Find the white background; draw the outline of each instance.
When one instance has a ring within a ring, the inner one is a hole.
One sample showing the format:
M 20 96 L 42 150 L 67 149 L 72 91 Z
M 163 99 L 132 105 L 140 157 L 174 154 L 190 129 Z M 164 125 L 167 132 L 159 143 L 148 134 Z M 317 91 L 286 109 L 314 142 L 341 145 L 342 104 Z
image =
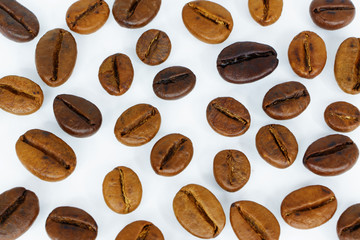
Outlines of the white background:
M 40 23 L 40 34 L 29 43 L 16 43 L 0 35 L 0 76 L 17 75 L 29 78 L 41 86 L 45 95 L 44 102 L 40 110 L 28 116 L 17 116 L 0 110 L 0 193 L 16 186 L 22 186 L 35 192 L 40 199 L 40 213 L 33 225 L 19 240 L 48 239 L 45 229 L 45 220 L 53 209 L 60 206 L 74 206 L 83 209 L 92 215 L 98 224 L 98 240 L 112 240 L 124 226 L 136 220 L 149 220 L 160 228 L 167 240 L 198 239 L 186 231 L 177 221 L 172 211 L 172 201 L 176 193 L 181 187 L 190 183 L 199 184 L 209 189 L 220 200 L 227 218 L 225 227 L 217 239 L 228 240 L 236 239 L 229 220 L 229 210 L 231 203 L 241 200 L 251 200 L 266 206 L 277 218 L 281 227 L 281 240 L 299 240 L 307 239 L 328 240 L 337 239 L 336 223 L 341 213 L 350 205 L 360 202 L 360 193 L 358 186 L 360 175 L 359 163 L 346 173 L 333 177 L 323 177 L 315 175 L 303 166 L 302 159 L 307 146 L 319 138 L 334 133 L 324 122 L 323 113 L 327 105 L 335 101 L 344 100 L 360 107 L 360 95 L 354 96 L 344 93 L 337 85 L 333 72 L 335 54 L 340 43 L 348 37 L 359 37 L 360 15 L 358 11 L 351 25 L 336 31 L 322 30 L 312 22 L 308 10 L 311 0 L 285 0 L 281 18 L 273 25 L 266 27 L 259 26 L 250 16 L 246 0 L 215 0 L 231 12 L 234 22 L 234 28 L 228 39 L 222 44 L 212 45 L 201 42 L 189 33 L 182 22 L 181 11 L 187 0 L 163 0 L 159 13 L 151 23 L 140 29 L 128 29 L 118 26 L 111 13 L 104 27 L 89 36 L 73 33 L 78 45 L 78 56 L 74 72 L 68 81 L 60 87 L 52 88 L 43 83 L 36 71 L 34 59 L 35 47 L 41 36 L 51 29 L 60 27 L 69 30 L 65 21 L 65 13 L 74 0 L 18 0 L 34 12 Z M 26 170 L 16 156 L 15 145 L 18 138 L 27 131 L 36 128 L 50 131 L 68 143 L 74 150 L 77 156 L 76 170 L 65 180 L 54 183 L 42 181 Z M 237 41 L 255 41 L 273 46 L 278 54 L 279 66 L 271 75 L 254 83 L 242 85 L 228 83 L 219 76 L 216 67 L 216 58 L 223 48 Z M 324 225 L 311 230 L 298 230 L 286 224 L 280 216 L 280 204 L 286 195 L 296 189 L 313 184 L 321 184 L 331 188 L 338 200 L 338 208 L 332 219 Z M 55 96 L 62 93 L 73 94 L 86 98 L 98 106 L 103 116 L 102 126 L 96 134 L 87 138 L 75 138 L 62 131 L 54 118 L 52 103 Z M 126 147 L 116 140 L 113 131 L 116 120 L 123 111 L 138 103 L 148 103 L 159 109 L 162 119 L 160 130 L 152 141 L 140 147 Z M 131 214 L 121 215 L 110 210 L 104 202 L 102 194 L 102 183 L 106 174 L 117 166 L 128 166 L 138 174 L 143 186 L 143 196 L 140 206 Z M 321 74 L 313 80 L 301 79 L 293 72 L 288 62 L 287 51 L 292 38 L 303 30 L 311 30 L 320 35 L 326 43 L 328 54 L 326 66 Z M 295 135 L 299 144 L 299 153 L 293 165 L 287 169 L 278 169 L 265 162 L 258 154 L 255 147 L 255 136 L 259 128 L 270 123 L 282 124 L 289 128 Z M 157 140 L 170 133 L 180 133 L 190 138 L 194 146 L 194 155 L 190 164 L 182 173 L 173 177 L 157 176 L 150 166 L 150 151 Z M 311 103 L 301 115 L 291 120 L 279 121 L 270 118 L 262 110 L 262 101 L 265 94 L 272 86 L 287 81 L 299 81 L 307 87 L 311 97 Z M 251 127 L 243 136 L 231 138 L 219 135 L 212 130 L 206 120 L 206 107 L 211 100 L 221 96 L 231 96 L 246 106 L 251 114 Z M 237 149 L 244 152 L 250 161 L 252 170 L 249 182 L 239 192 L 229 193 L 220 188 L 213 177 L 212 166 L 215 154 L 224 149 Z M 163 68 L 180 65 L 190 68 L 197 77 L 196 86 L 190 94 L 181 99 L 173 101 L 160 100 L 152 91 L 152 82 L 155 75 Z M 101 86 L 98 79 L 98 69 L 103 60 L 114 53 L 123 53 L 129 56 L 133 64 L 135 74 L 132 86 L 123 96 L 110 96 Z M 171 55 L 166 62 L 158 66 L 147 66 L 139 60 L 135 52 L 136 41 L 142 33 L 151 28 L 160 29 L 167 33 L 172 43 Z M 347 134 L 360 146 L 360 128 Z M 115 0 L 107 0 L 111 9 Z M 360 4 L 355 0 L 356 7 L 360 11 Z

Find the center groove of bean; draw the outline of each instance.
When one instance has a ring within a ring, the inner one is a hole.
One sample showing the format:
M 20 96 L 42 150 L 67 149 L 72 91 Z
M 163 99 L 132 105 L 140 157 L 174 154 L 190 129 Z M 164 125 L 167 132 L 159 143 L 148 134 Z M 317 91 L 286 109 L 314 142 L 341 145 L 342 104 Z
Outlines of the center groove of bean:
M 346 143 L 341 143 L 330 148 L 329 149 L 321 150 L 315 153 L 310 154 L 306 159 L 308 160 L 308 159 L 316 157 L 320 157 L 329 155 L 336 154 L 336 153 L 341 151 L 347 148 L 351 145 L 353 145 L 353 142 L 344 142 Z
M 242 55 L 228 59 L 220 60 L 220 64 L 218 66 L 222 67 L 223 68 L 227 67 L 229 65 L 239 64 L 243 62 L 252 60 L 258 58 L 264 58 L 273 56 L 276 54 L 272 51 L 269 51 L 265 52 L 260 52 L 248 54 Z
M 354 8 L 350 7 L 318 7 L 320 8 L 315 8 L 314 11 L 314 13 L 320 13 L 326 11 L 345 11 L 354 10 Z
M 353 88 L 352 89 L 356 91 L 359 91 L 360 89 L 360 50 L 358 50 L 358 53 L 357 58 L 355 64 L 355 72 L 356 82 Z M 360 45 L 360 39 L 358 39 L 359 43 Z
M 183 80 L 185 78 L 189 76 L 189 74 L 187 73 L 180 73 L 175 75 L 174 75 L 168 78 L 159 80 L 160 81 L 155 82 L 155 84 L 160 85 L 165 85 L 178 82 Z
M 80 20 L 96 10 L 96 8 L 100 7 L 103 3 L 103 0 L 98 0 L 100 1 L 95 3 L 91 5 L 89 5 L 89 6 L 85 11 L 75 17 L 75 21 L 73 22 L 72 23 L 72 27 L 76 27 L 75 26 L 79 20 Z
M 138 240 L 145 240 L 150 230 L 150 227 L 153 225 L 151 224 L 146 224 L 142 229 L 139 234 L 137 238 L 135 239 Z
M 126 19 L 129 19 L 134 13 L 138 5 L 141 1 L 142 0 L 137 0 L 133 1 L 129 9 L 128 8 Z
M 359 229 L 360 227 L 360 220 L 357 220 L 356 222 L 349 226 L 343 229 L 342 230 L 340 235 L 342 235 L 346 232 L 352 233 L 353 232 Z
M 248 124 L 247 120 L 246 120 L 240 116 L 233 113 L 228 109 L 219 105 L 216 103 L 212 103 L 212 107 L 221 113 L 230 118 L 242 123 L 243 125 L 247 125 Z
M 261 229 L 251 217 L 252 216 L 250 216 L 244 212 L 242 210 L 240 206 L 236 206 L 237 209 L 240 215 L 246 222 L 251 228 L 260 238 L 262 240 L 267 240 L 266 233 L 263 231 Z
M 268 19 L 269 9 L 269 0 L 263 0 L 263 6 L 264 4 L 263 13 L 263 21 L 266 21 L 267 17 Z
M 68 109 L 76 114 L 79 118 L 83 120 L 88 124 L 92 126 L 96 125 L 96 123 L 92 122 L 93 121 L 86 116 L 86 115 L 81 112 L 81 110 L 77 109 L 76 106 L 73 105 L 64 99 L 60 97 L 56 97 L 56 99 L 62 102 Z
M 336 113 L 332 113 L 329 115 L 334 116 L 343 120 L 350 120 L 358 122 L 360 120 L 356 117 L 352 116 L 341 113 L 340 113 L 334 112 Z
M 120 81 L 118 67 L 118 59 L 116 56 L 113 60 L 113 68 L 115 81 L 118 89 L 121 90 L 120 85 Z
M 15 95 L 22 96 L 29 99 L 34 100 L 36 100 L 36 98 L 34 96 L 27 93 L 26 92 L 22 92 L 9 85 L 1 84 L 0 85 L 0 89 L 6 90 L 14 94 Z M 38 103 L 35 101 L 36 105 Z
M 160 35 L 160 31 L 158 31 L 158 33 L 156 35 L 151 41 L 145 54 L 145 58 L 148 58 L 155 50 L 158 44 L 158 40 Z
M 57 39 L 55 47 L 55 51 L 53 53 L 53 62 L 54 66 L 53 71 L 53 75 L 50 79 L 50 81 L 55 81 L 58 79 L 58 75 L 60 52 L 62 46 L 63 38 L 65 34 L 66 33 L 62 30 L 60 30 L 59 33 L 59 35 Z
M 226 158 L 226 163 L 228 167 L 228 176 L 230 184 L 231 185 L 233 185 L 234 171 L 234 163 L 235 161 L 233 156 L 230 150 L 229 152 L 228 150 Z
M 275 128 L 271 125 L 269 127 L 269 131 L 273 138 L 280 151 L 285 158 L 288 163 L 290 164 L 291 162 L 290 158 L 289 158 L 287 149 L 283 142 L 281 140 L 278 136 L 278 133 Z
M 12 9 L 7 8 L 0 3 L 0 10 L 2 10 L 6 13 L 13 19 L 17 22 L 28 32 L 33 36 L 35 36 L 34 32 L 30 29 L 30 27 L 26 25 L 27 24 L 23 21 L 23 17 L 20 17 L 16 15 L 13 11 L 10 10 Z
M 167 153 L 165 155 L 161 162 L 160 169 L 160 170 L 164 170 L 163 169 L 166 165 L 179 150 L 187 141 L 187 139 L 183 138 L 181 138 L 180 141 L 175 142 L 171 147 Z
M 323 207 L 324 206 L 336 200 L 335 197 L 333 197 L 329 198 L 329 199 L 322 202 L 316 205 L 312 206 L 311 205 L 307 207 L 301 207 L 285 214 L 285 216 L 289 216 L 293 214 L 296 214 L 312 210 Z
M 275 105 L 281 104 L 288 101 L 291 101 L 299 99 L 303 97 L 306 97 L 308 95 L 306 90 L 301 90 L 294 93 L 294 94 L 289 97 L 287 97 L 280 99 L 276 100 L 273 102 L 265 106 L 265 108 L 268 108 Z
M 132 132 L 136 129 L 140 127 L 145 124 L 148 120 L 154 116 L 155 116 L 156 112 L 154 108 L 151 109 L 151 110 L 143 114 L 142 118 L 139 121 L 132 124 L 127 128 L 123 129 L 125 130 L 121 132 L 121 136 L 123 136 L 127 135 Z
M 218 25 L 218 24 L 223 25 L 228 29 L 230 29 L 230 25 L 232 25 L 227 21 L 210 12 L 205 9 L 195 5 L 196 4 L 190 3 L 188 3 L 188 6 L 193 9 L 196 13 L 202 16 L 206 19 L 209 20 L 214 23 Z
M 72 217 L 54 216 L 50 218 L 52 219 L 51 220 L 57 223 L 61 224 L 74 226 L 80 228 L 94 232 L 97 232 L 95 228 L 89 224 L 85 223 L 78 219 Z
M 305 54 L 305 66 L 307 67 L 308 73 L 311 73 L 312 72 L 311 59 L 309 44 L 309 35 L 307 34 L 305 34 L 304 46 Z
M 28 191 L 26 190 L 25 190 L 22 195 L 17 198 L 15 202 L 10 205 L 0 216 L 0 225 L 1 225 L 10 217 L 12 213 L 14 213 L 19 206 L 24 203 L 26 196 Z
M 128 213 L 131 207 L 130 201 L 129 200 L 126 194 L 125 187 L 124 174 L 122 170 L 120 169 L 118 169 L 119 173 L 120 186 L 121 192 L 121 196 L 125 204 L 125 212 Z

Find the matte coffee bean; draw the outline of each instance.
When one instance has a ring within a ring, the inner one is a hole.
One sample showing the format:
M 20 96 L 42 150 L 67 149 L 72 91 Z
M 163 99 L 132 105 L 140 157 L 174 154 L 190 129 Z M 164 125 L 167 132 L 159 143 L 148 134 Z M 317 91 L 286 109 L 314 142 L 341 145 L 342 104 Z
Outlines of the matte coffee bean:
M 87 137 L 92 135 L 96 133 L 100 127 L 102 122 L 102 116 L 100 111 L 94 104 L 83 98 L 77 96 L 65 94 L 62 94 L 57 96 L 54 100 L 53 105 L 53 109 L 55 117 L 58 123 L 63 130 L 69 134 L 75 137 Z
M 39 212 L 39 202 L 38 198 L 35 193 L 22 187 L 17 187 L 6 191 L 0 194 L 0 240 L 13 240 L 19 237 L 29 229 L 37 217 Z
M 165 69 L 159 72 L 155 77 L 153 83 L 153 89 L 155 94 L 160 98 L 167 100 L 172 100 L 181 98 L 185 96 L 191 92 L 195 85 L 196 81 L 196 77 L 194 73 L 189 69 L 185 67 L 178 66 L 174 66 Z
M 49 31 L 43 35 L 36 46 L 35 59 L 37 71 L 42 80 L 48 85 L 52 87 L 60 86 L 68 80 L 71 75 L 74 68 L 77 56 L 77 45 L 75 40 L 71 33 L 63 29 L 58 28 Z
M 229 82 L 239 84 L 253 82 L 260 79 L 265 77 L 274 71 L 278 65 L 277 53 L 273 48 L 267 45 L 254 42 L 236 42 L 223 49 L 218 56 L 217 61 L 217 68 L 220 75 L 223 79 Z
M 255 202 L 249 201 L 239 201 L 232 204 L 230 210 L 230 217 L 231 225 L 235 233 L 239 240 L 257 240 L 261 239 L 272 240 L 278 240 L 280 235 L 280 226 L 276 218 L 268 209 L 261 205 Z
M 190 184 L 181 188 L 179 192 L 176 195 L 173 201 L 173 209 L 176 217 L 180 224 L 190 233 L 199 238 L 214 238 L 220 234 L 225 225 L 226 218 L 222 206 L 216 197 L 207 189 L 199 185 L 194 184 Z
M 76 164 L 76 156 L 72 148 L 54 134 L 43 130 L 33 129 L 28 131 L 19 138 L 15 146 L 18 157 L 23 165 L 33 174 L 39 178 L 46 181 L 59 181 L 64 179 L 70 175 L 74 171 Z
M 306 168 L 307 168 L 314 173 L 323 176 L 333 176 L 341 174 L 347 171 L 353 167 L 357 160 L 359 156 L 359 150 L 357 146 L 349 137 L 342 135 L 338 134 L 334 134 L 319 139 L 312 143 L 307 149 L 304 155 L 303 162 Z
M 324 117 L 325 121 L 329 127 L 336 131 L 343 132 L 349 132 L 355 130 L 360 124 L 360 113 L 359 109 L 355 106 L 349 103 L 341 101 L 337 102 L 335 102 L 329 105 L 326 109 L 324 113 Z
M 91 217 L 88 213 L 81 209 L 73 207 L 58 207 L 51 212 L 47 218 L 45 227 L 48 235 L 52 240 L 92 240 L 96 239 L 98 228 L 96 221 Z
M 159 228 L 156 227 L 153 223 L 146 221 L 136 221 L 129 224 L 122 229 L 117 236 L 115 240 L 164 240 L 164 237 L 162 233 Z
M 360 226 L 359 228 L 360 220 L 360 204 L 354 204 L 345 210 L 341 215 L 337 223 L 337 234 L 340 240 L 356 240 L 360 239 Z
M 216 3 L 209 1 L 193 1 L 188 3 L 183 7 L 182 14 L 182 18 L 185 25 L 191 34 L 200 40 L 206 43 L 215 44 L 220 43 L 226 40 L 230 34 L 232 30 L 233 26 L 233 20 L 230 12 L 222 6 Z
M 141 201 L 142 195 L 142 186 L 140 181 L 137 175 L 134 171 L 126 167 L 122 166 L 116 168 L 107 174 L 104 179 L 102 187 L 103 191 L 103 196 L 106 203 L 108 207 L 116 213 L 125 214 L 129 213 L 135 210 L 139 205 Z
M 258 23 L 263 26 L 267 26 L 272 24 L 276 22 L 280 17 L 282 12 L 283 4 L 283 0 L 249 0 L 248 3 L 248 7 L 251 15 L 254 20 Z
M 323 224 L 332 218 L 337 208 L 337 200 L 333 192 L 328 188 L 324 186 L 318 185 L 313 185 L 311 186 L 304 187 L 294 191 L 287 195 L 282 202 L 281 207 L 281 215 L 286 223 L 295 228 L 302 229 L 307 229 L 314 228 Z

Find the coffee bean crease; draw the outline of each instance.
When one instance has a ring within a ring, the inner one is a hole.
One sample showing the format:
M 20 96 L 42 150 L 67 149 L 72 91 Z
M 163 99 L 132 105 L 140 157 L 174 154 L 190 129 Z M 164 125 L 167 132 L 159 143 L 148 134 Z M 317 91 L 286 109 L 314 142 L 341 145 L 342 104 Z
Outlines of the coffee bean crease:
M 143 60 L 147 58 L 154 52 L 157 47 L 159 41 L 160 31 L 158 31 L 154 38 L 151 41 L 148 47 L 146 53 L 145 51 L 144 59 L 141 60 Z
M 219 105 L 220 104 L 213 103 L 212 106 L 215 109 L 226 116 L 237 121 L 242 123 L 243 125 L 247 125 L 248 123 L 248 121 L 240 116 L 233 113 L 228 109 Z
M 15 95 L 21 96 L 32 100 L 36 100 L 36 99 L 33 95 L 27 94 L 29 93 L 23 92 L 18 90 L 12 86 L 3 84 L 0 84 L 0 89 L 2 89 L 10 92 L 14 94 Z M 36 101 L 33 102 L 36 104 L 38 104 L 38 102 Z
M 304 44 L 305 56 L 305 66 L 306 66 L 309 73 L 313 72 L 312 71 L 311 59 L 309 43 L 309 35 L 307 34 L 305 34 Z
M 235 179 L 235 185 L 237 182 L 242 181 L 246 180 L 245 179 L 243 176 L 236 172 L 235 171 L 235 167 L 236 162 L 231 151 L 228 151 L 227 154 L 226 159 L 226 163 L 228 167 L 228 176 L 230 184 L 231 186 L 232 184 L 233 186 L 234 182 L 233 180 Z M 237 181 L 236 180 L 235 174 L 240 176 L 236 176 L 242 178 Z
M 285 213 L 285 216 L 289 216 L 293 214 L 299 214 L 303 212 L 309 211 L 320 208 L 329 204 L 334 201 L 336 201 L 336 199 L 335 197 L 331 197 L 331 198 L 325 200 L 317 204 L 315 204 L 305 207 L 301 207 L 290 212 Z
M 311 158 L 327 156 L 329 155 L 336 154 L 339 152 L 340 152 L 345 149 L 354 144 L 352 141 L 348 141 L 350 142 L 341 143 L 337 145 L 331 147 L 323 150 L 321 152 L 321 150 L 317 152 L 311 154 L 306 158 L 307 160 Z
M 343 120 L 349 120 L 359 122 L 359 119 L 356 117 L 349 115 L 347 115 L 342 113 L 334 112 L 336 113 L 331 112 L 330 115 L 333 116 L 334 116 Z
M 360 220 L 358 220 L 356 221 L 349 226 L 346 227 L 342 229 L 340 235 L 342 235 L 346 232 L 353 233 L 351 232 L 357 231 L 360 227 Z
M 124 129 L 125 130 L 121 132 L 121 136 L 124 136 L 129 134 L 146 123 L 148 120 L 155 116 L 156 112 L 155 108 L 152 108 L 151 111 L 146 112 L 138 122 L 135 122 L 128 127 Z
M 58 78 L 59 62 L 61 47 L 63 42 L 63 38 L 65 34 L 65 31 L 61 29 L 59 32 L 59 35 L 57 39 L 55 47 L 55 51 L 53 53 L 53 67 L 54 65 L 53 71 L 53 75 L 50 79 L 50 81 L 56 81 Z
M 299 90 L 292 95 L 288 97 L 278 99 L 269 104 L 264 107 L 267 108 L 268 108 L 273 106 L 282 104 L 289 101 L 293 101 L 301 98 L 306 97 L 308 96 L 308 92 L 305 90 Z
M 269 1 L 271 0 L 263 0 L 263 6 L 264 4 L 263 13 L 263 19 L 261 20 L 265 21 L 267 20 L 269 13 Z
M 187 139 L 183 138 L 181 138 L 181 139 L 173 144 L 169 150 L 164 156 L 164 157 L 161 162 L 160 169 L 160 170 L 164 170 L 163 169 L 166 165 L 174 156 L 187 141 Z
M 226 20 L 208 11 L 207 10 L 192 3 L 188 3 L 188 6 L 193 9 L 196 13 L 204 17 L 204 18 L 209 20 L 214 23 L 218 25 L 224 25 L 226 29 L 229 29 L 230 31 L 230 26 L 233 25 Z
M 288 152 L 286 147 L 279 137 L 278 133 L 274 127 L 272 126 L 274 125 L 270 125 L 269 127 L 269 131 L 274 140 L 280 151 L 285 158 L 289 165 L 292 161 L 290 160 Z
M 76 218 L 71 217 L 57 216 L 52 216 L 51 219 L 53 221 L 60 224 L 69 225 L 77 227 L 83 229 L 88 230 L 92 232 L 97 232 L 97 231 L 92 225 L 82 221 Z
M 230 65 L 239 64 L 243 62 L 249 61 L 258 58 L 264 58 L 272 56 L 273 56 L 276 54 L 272 51 L 267 51 L 265 52 L 260 52 L 248 54 L 238 56 L 230 59 L 226 59 L 220 60 L 220 64 L 218 64 L 218 66 L 224 68 Z
M 138 240 L 146 240 L 148 234 L 152 225 L 153 224 L 146 224 L 141 230 L 137 238 L 135 239 Z
M 125 187 L 124 173 L 122 169 L 118 168 L 120 179 L 119 177 L 120 182 L 121 196 L 125 204 L 125 212 L 128 213 L 131 207 L 130 201 L 126 194 Z
M 240 215 L 253 230 L 260 238 L 261 240 L 265 240 L 270 239 L 265 235 L 267 235 L 266 232 L 265 232 L 256 224 L 255 220 L 250 217 L 252 216 L 250 216 L 243 211 L 242 210 L 240 206 L 236 206 L 237 209 Z
M 178 82 L 183 81 L 183 79 L 185 79 L 191 74 L 187 73 L 179 73 L 177 74 L 176 74 L 168 78 L 159 80 L 160 81 L 156 81 L 155 84 L 161 85 L 165 85 Z
M 120 79 L 118 65 L 118 57 L 115 57 L 113 60 L 113 66 L 114 76 L 117 88 L 118 88 L 120 92 L 121 90 Z
M 71 23 L 69 23 L 73 26 L 71 27 L 75 27 L 77 25 L 78 21 L 79 21 L 85 17 L 93 12 L 95 12 L 97 8 L 101 6 L 102 4 L 103 6 L 103 0 L 99 0 L 99 1 L 93 4 L 89 5 L 87 9 L 83 12 L 75 17 L 75 20 Z
M 2 224 L 13 214 L 20 205 L 24 203 L 26 196 L 28 192 L 28 190 L 24 190 L 24 191 L 21 196 L 20 196 L 4 211 L 0 216 L 0 224 Z
M 331 12 L 334 11 L 350 11 L 348 10 L 352 11 L 356 8 L 353 7 L 319 7 L 317 8 L 313 9 L 314 13 L 319 13 L 327 11 Z
M 29 26 L 23 21 L 23 17 L 20 17 L 16 15 L 13 11 L 0 3 L 0 10 L 2 10 L 7 14 L 13 19 L 17 22 L 28 32 L 29 32 L 34 38 L 37 34 L 33 32 Z
M 134 14 L 137 7 L 142 0 L 137 0 L 133 1 L 133 2 L 127 12 L 126 19 L 128 19 L 134 15 L 132 14 Z

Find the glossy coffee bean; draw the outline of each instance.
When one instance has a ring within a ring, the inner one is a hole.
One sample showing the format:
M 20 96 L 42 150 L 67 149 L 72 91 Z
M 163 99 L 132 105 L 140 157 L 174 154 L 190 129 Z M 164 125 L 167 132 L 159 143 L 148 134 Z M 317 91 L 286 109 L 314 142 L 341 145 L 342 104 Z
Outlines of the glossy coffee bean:
M 355 130 L 360 124 L 360 113 L 359 109 L 355 106 L 349 103 L 341 101 L 337 102 L 335 102 L 329 105 L 326 109 L 324 113 L 324 117 L 325 121 L 329 127 L 336 131 L 343 132 L 349 132 Z
M 117 236 L 115 240 L 164 240 L 164 237 L 162 233 L 159 228 L 156 227 L 153 223 L 146 221 L 136 221 L 129 224 L 122 229 Z
M 267 26 L 272 24 L 276 22 L 280 17 L 282 12 L 283 4 L 283 0 L 249 0 L 248 3 L 248 7 L 251 15 L 254 20 L 258 23 L 263 26 Z
M 337 234 L 340 240 L 356 240 L 360 239 L 360 229 L 359 225 L 360 221 L 360 204 L 354 204 L 345 210 L 341 215 L 337 223 Z

